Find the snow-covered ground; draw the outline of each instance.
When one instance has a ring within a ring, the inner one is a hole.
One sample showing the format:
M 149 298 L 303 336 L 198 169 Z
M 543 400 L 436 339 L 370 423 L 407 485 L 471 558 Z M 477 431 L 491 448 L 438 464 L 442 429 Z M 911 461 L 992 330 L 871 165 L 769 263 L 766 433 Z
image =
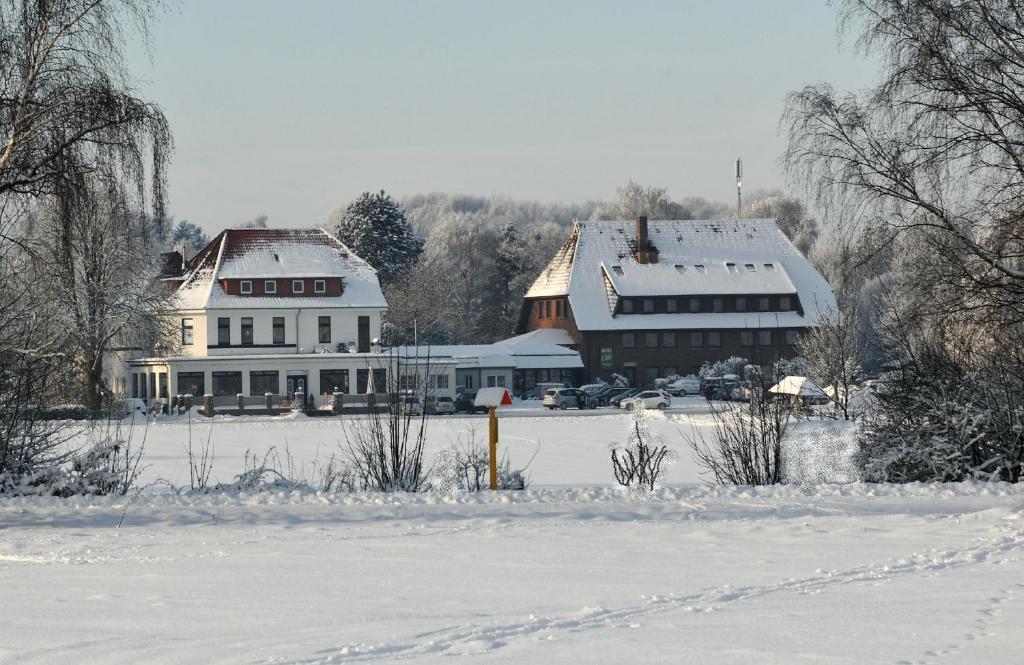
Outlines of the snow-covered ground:
M 723 488 L 700 485 L 676 429 L 691 426 L 685 406 L 653 424 L 683 454 L 669 486 L 646 504 L 631 503 L 611 488 L 606 444 L 622 438 L 622 415 L 510 415 L 501 426 L 514 455 L 533 455 L 534 490 L 519 493 L 442 495 L 322 495 L 307 493 L 190 497 L 162 494 L 63 500 L 44 498 L 0 500 L 0 663 L 436 663 L 458 656 L 491 663 L 1020 663 L 1024 593 L 1024 487 L 997 485 L 823 486 L 807 493 L 795 487 Z M 286 422 L 213 422 L 217 448 L 215 475 L 226 481 L 240 468 L 244 449 L 283 444 L 301 461 L 339 441 L 336 420 L 301 419 Z M 186 424 L 161 422 L 147 432 L 147 478 L 187 478 L 181 445 Z M 474 422 L 482 434 L 484 419 L 452 418 L 432 420 L 432 449 Z M 697 401 L 691 410 L 697 426 L 704 424 Z

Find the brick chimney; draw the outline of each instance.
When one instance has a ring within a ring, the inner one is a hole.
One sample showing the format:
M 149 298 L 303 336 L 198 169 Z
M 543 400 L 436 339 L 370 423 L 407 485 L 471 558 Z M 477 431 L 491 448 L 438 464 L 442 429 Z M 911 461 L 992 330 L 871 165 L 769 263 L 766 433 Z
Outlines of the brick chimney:
M 640 215 L 636 217 L 635 225 L 636 259 L 638 263 L 643 264 L 648 263 L 648 221 L 646 215 Z

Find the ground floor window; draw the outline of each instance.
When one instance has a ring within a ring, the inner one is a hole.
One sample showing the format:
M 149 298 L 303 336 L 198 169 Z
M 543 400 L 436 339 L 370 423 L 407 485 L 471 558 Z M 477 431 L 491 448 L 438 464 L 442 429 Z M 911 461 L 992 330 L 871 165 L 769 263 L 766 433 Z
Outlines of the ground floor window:
M 416 390 L 419 386 L 419 376 L 416 374 L 402 374 L 399 378 L 399 390 Z
M 320 370 L 320 392 L 324 394 L 345 393 L 349 393 L 349 371 L 346 369 L 334 369 L 330 370 Z
M 506 387 L 506 377 L 503 375 L 487 375 L 487 387 Z
M 636 386 L 636 367 L 624 367 L 622 371 L 623 376 L 626 378 L 629 386 Z
M 169 397 L 168 392 L 168 375 L 165 373 L 159 373 L 159 397 L 165 399 Z
M 655 381 L 658 377 L 659 371 L 657 367 L 648 367 L 644 369 L 644 386 L 653 386 L 655 383 Z
M 177 375 L 177 390 L 178 394 L 186 395 L 201 396 L 205 394 L 205 378 L 203 372 L 179 372 Z
M 785 332 L 786 344 L 789 346 L 795 346 L 798 342 L 798 332 L 795 330 L 787 330 Z
M 772 330 L 759 330 L 758 333 L 758 346 L 772 346 Z
M 373 393 L 384 393 L 388 391 L 386 370 L 383 368 L 372 369 L 373 389 Z M 370 369 L 357 369 L 357 394 L 364 394 L 369 391 Z
M 430 388 L 446 390 L 449 388 L 449 376 L 446 374 L 434 374 L 436 375 L 431 375 L 429 380 Z
M 139 390 L 138 383 L 139 373 L 132 373 L 132 392 L 131 394 L 132 398 L 139 398 Z
M 466 374 L 464 378 L 463 384 L 466 389 L 473 389 L 473 379 L 472 375 Z
M 231 372 L 225 371 L 218 372 L 212 372 L 213 396 L 227 396 L 236 395 L 242 392 L 242 375 L 240 371 Z
M 265 371 L 250 371 L 249 375 L 250 379 L 250 395 L 255 396 L 269 394 L 278 394 L 280 385 L 279 380 L 279 372 L 276 370 L 267 370 Z

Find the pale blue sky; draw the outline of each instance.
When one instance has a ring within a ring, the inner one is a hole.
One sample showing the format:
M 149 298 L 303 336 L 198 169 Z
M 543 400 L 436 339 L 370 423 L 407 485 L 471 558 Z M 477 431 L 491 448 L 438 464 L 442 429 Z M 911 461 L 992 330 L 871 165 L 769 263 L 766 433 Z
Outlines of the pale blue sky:
M 278 225 L 321 225 L 331 210 L 365 190 L 385 189 L 395 195 L 439 191 L 565 201 L 608 198 L 628 179 L 666 187 L 674 198 L 691 195 L 734 201 L 733 160 L 741 154 L 745 163 L 745 189 L 780 187 L 785 182 L 777 161 L 783 147 L 777 126 L 786 93 L 809 82 L 829 81 L 841 88 L 861 88 L 873 79 L 872 66 L 837 44 L 835 10 L 820 0 L 696 2 L 371 1 L 364 2 L 181 0 L 153 28 L 152 61 L 134 54 L 131 62 L 143 94 L 164 106 L 177 143 L 170 175 L 171 211 L 214 231 L 265 212 Z

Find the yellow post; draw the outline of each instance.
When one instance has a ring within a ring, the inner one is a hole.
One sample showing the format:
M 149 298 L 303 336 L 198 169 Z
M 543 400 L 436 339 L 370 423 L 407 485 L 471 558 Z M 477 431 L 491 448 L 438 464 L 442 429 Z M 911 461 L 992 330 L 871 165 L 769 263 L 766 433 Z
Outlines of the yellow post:
M 488 406 L 489 420 L 489 470 L 490 488 L 492 491 L 498 489 L 497 476 L 497 463 L 496 458 L 497 452 L 498 430 L 498 422 L 495 406 Z

